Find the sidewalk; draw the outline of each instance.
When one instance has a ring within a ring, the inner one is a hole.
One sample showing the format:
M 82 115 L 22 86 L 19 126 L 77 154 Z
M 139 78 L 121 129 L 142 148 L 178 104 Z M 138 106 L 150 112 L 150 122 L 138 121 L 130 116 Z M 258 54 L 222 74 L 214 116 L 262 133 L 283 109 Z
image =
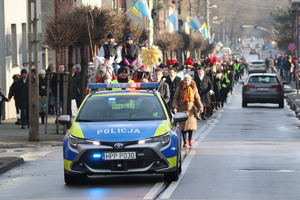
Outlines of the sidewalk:
M 26 147 L 39 146 L 53 146 L 62 145 L 64 135 L 62 130 L 63 126 L 59 125 L 59 134 L 56 133 L 56 126 L 55 122 L 56 116 L 52 115 L 49 115 L 47 127 L 47 133 L 45 133 L 45 125 L 39 125 L 39 133 L 40 141 L 37 142 L 29 141 L 29 130 L 28 128 L 24 129 L 21 129 L 21 126 L 15 124 L 15 119 L 6 120 L 2 121 L 2 124 L 0 124 L 0 148 Z
M 23 158 L 19 157 L 6 157 L 5 152 L 5 148 L 33 147 L 57 146 L 63 145 L 63 138 L 64 136 L 61 124 L 59 127 L 59 134 L 56 133 L 56 126 L 55 122 L 56 116 L 52 115 L 49 115 L 47 127 L 47 133 L 45 133 L 45 125 L 40 124 L 39 129 L 39 135 L 40 141 L 36 142 L 29 141 L 29 129 L 21 129 L 21 126 L 15 124 L 16 119 L 4 120 L 0 125 L 0 154 L 0 170 L 0 174 L 5 172 L 24 163 Z

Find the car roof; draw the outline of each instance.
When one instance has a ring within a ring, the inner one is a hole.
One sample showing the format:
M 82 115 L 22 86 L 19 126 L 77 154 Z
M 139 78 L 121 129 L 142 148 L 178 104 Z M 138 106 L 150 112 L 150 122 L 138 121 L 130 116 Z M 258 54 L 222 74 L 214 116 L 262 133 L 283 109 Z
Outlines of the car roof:
M 249 77 L 254 76 L 270 76 L 277 77 L 277 74 L 269 73 L 252 73 L 254 74 L 249 74 Z
M 127 94 L 132 95 L 144 95 L 142 94 L 148 95 L 150 94 L 154 95 L 155 91 L 149 90 L 107 90 L 103 91 L 96 91 L 90 95 L 92 96 L 96 96 L 100 94 L 111 95 L 129 95 Z
M 263 62 L 264 63 L 266 61 L 262 60 L 252 60 L 251 63 L 256 62 Z

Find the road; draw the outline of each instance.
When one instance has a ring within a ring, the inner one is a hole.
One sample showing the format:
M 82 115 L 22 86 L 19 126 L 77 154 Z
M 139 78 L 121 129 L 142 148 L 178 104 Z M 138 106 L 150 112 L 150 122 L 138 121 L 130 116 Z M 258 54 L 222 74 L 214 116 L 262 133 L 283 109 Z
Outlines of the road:
M 98 199 L 104 200 L 125 199 L 170 199 L 241 200 L 281 200 L 285 199 L 298 200 L 300 196 L 300 135 L 299 131 L 300 123 L 293 112 L 286 106 L 282 110 L 275 104 L 251 104 L 246 108 L 241 107 L 241 85 L 237 85 L 225 106 L 220 112 L 216 112 L 208 122 L 198 121 L 199 130 L 195 133 L 195 145 L 190 149 L 183 150 L 184 156 L 183 171 L 178 182 L 166 183 L 161 175 L 101 176 L 103 177 L 93 177 L 86 185 L 72 186 L 65 186 L 63 177 L 62 147 L 19 148 L 7 149 L 7 156 L 21 156 L 26 160 L 24 164 L 5 173 L 0 175 L 1 199 L 26 200 L 30 199 L 39 200 L 62 200 L 71 199 L 75 200 Z

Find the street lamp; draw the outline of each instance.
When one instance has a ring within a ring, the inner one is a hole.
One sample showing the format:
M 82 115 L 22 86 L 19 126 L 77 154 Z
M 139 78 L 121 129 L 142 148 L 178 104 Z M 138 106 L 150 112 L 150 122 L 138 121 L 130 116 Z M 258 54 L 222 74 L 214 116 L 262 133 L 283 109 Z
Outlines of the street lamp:
M 206 20 L 208 31 L 210 28 L 210 21 L 209 17 L 210 13 L 210 9 L 216 8 L 219 6 L 215 5 L 210 6 L 209 4 L 210 4 L 209 0 L 206 0 Z

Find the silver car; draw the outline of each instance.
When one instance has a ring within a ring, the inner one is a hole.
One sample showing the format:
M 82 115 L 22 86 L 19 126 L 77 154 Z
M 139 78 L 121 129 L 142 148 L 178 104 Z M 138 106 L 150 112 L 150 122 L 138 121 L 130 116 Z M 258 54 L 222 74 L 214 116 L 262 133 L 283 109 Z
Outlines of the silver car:
M 256 73 L 254 74 L 250 74 L 245 83 L 241 83 L 243 84 L 242 95 L 242 107 L 247 107 L 248 102 L 249 103 L 277 103 L 279 104 L 279 108 L 283 108 L 284 106 L 284 89 L 283 85 L 279 79 L 276 74 L 262 73 Z
M 266 66 L 264 60 L 253 60 L 255 61 L 251 61 L 248 67 L 248 70 L 249 74 L 254 73 L 265 73 L 267 72 L 266 69 L 267 71 Z

